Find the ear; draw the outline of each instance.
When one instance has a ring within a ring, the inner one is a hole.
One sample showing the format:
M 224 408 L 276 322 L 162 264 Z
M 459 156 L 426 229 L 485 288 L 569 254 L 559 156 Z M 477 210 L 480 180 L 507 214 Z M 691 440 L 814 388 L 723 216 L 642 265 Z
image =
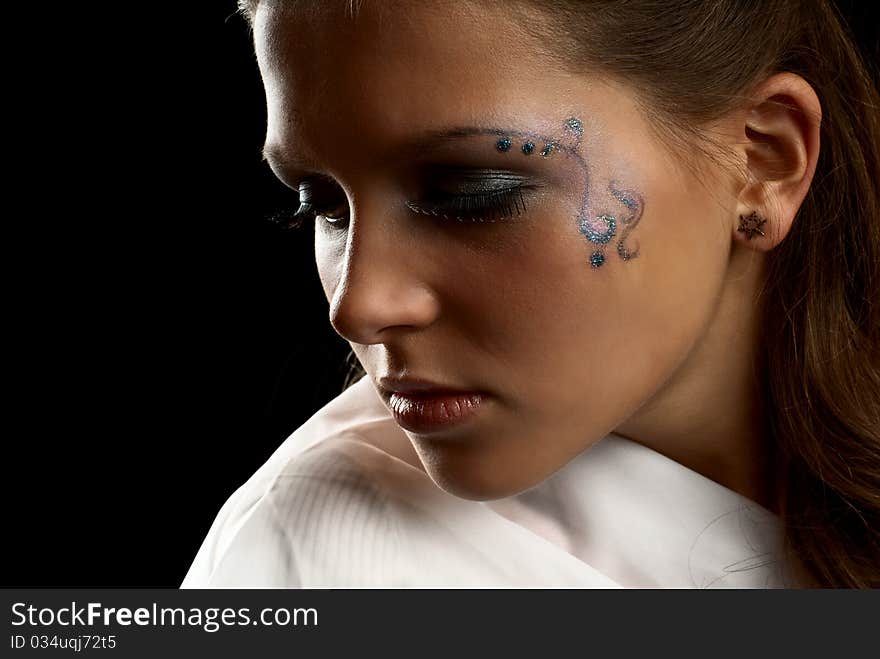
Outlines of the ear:
M 768 251 L 780 243 L 788 233 L 813 179 L 818 159 L 820 143 L 821 105 L 812 87 L 801 77 L 791 73 L 780 73 L 772 76 L 756 87 L 738 120 L 737 130 L 742 158 L 746 164 L 746 177 L 737 199 L 737 212 L 732 229 L 734 240 L 757 251 Z

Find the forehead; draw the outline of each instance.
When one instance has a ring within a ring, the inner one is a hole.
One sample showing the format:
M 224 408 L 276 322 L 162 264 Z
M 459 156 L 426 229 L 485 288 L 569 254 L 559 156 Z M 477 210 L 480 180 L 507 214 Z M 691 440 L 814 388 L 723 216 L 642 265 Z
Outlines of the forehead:
M 553 67 L 540 44 L 522 25 L 523 20 L 539 20 L 535 14 L 526 15 L 517 3 L 368 0 L 353 19 L 347 0 L 319 2 L 274 2 L 261 5 L 254 20 L 255 46 L 267 96 L 268 112 L 267 145 L 292 145 L 293 150 L 313 156 L 356 145 L 364 152 L 373 152 L 414 132 L 426 132 L 453 124 L 492 123 L 503 125 L 518 116 L 553 112 L 548 104 L 561 104 L 566 84 L 559 84 L 567 74 Z

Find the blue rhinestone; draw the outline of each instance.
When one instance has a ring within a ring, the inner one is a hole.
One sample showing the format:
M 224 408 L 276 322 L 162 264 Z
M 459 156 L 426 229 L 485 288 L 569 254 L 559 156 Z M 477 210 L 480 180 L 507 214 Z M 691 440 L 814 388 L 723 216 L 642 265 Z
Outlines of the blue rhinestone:
M 541 152 L 541 155 L 545 157 L 549 156 L 553 151 L 555 147 L 554 143 L 549 143 L 544 146 Z
M 497 141 L 496 146 L 499 151 L 504 152 L 508 151 L 511 146 L 511 139 L 507 137 L 502 137 Z
M 575 117 L 571 117 L 565 122 L 565 126 L 579 135 L 582 134 L 582 130 L 583 130 L 581 121 Z
M 522 147 L 522 151 L 525 155 L 529 155 L 530 154 L 534 151 L 535 145 L 531 142 L 526 142 Z
M 596 268 L 602 266 L 605 260 L 604 254 L 600 251 L 597 251 L 591 254 L 590 259 L 591 267 Z

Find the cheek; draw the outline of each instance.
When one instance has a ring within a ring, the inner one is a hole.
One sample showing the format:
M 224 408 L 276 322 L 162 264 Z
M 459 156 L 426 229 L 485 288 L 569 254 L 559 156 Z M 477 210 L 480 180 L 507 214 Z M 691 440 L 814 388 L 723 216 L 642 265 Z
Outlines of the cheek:
M 330 302 L 339 283 L 344 254 L 344 240 L 337 237 L 329 237 L 320 229 L 316 227 L 314 231 L 315 235 L 314 242 L 317 271 L 326 299 Z
M 615 294 L 607 288 L 613 274 L 591 269 L 589 261 L 590 247 L 579 233 L 575 219 L 534 217 L 525 225 L 501 230 L 486 250 L 480 253 L 459 253 L 456 257 L 446 256 L 449 263 L 441 285 L 447 321 L 467 345 L 466 349 L 474 354 L 473 365 L 480 364 L 476 375 L 501 388 L 521 413 L 537 390 L 552 393 L 559 385 L 562 365 L 570 366 L 573 356 L 585 365 L 603 329 L 603 312 Z
M 572 275 L 575 291 L 560 296 L 560 322 L 546 324 L 547 355 L 554 355 L 561 385 L 541 393 L 578 413 L 581 421 L 596 424 L 600 434 L 612 429 L 636 411 L 673 374 L 705 332 L 710 323 L 722 288 L 730 240 L 725 241 L 721 211 L 712 196 L 696 185 L 666 178 L 644 183 L 645 210 L 634 237 L 639 245 L 639 257 L 627 262 L 607 262 L 607 270 Z
M 577 231 L 575 222 L 544 223 L 529 234 L 529 240 L 517 241 L 479 261 L 479 269 L 450 289 L 450 295 L 471 312 L 459 316 L 472 321 L 466 335 L 476 337 L 482 354 L 491 356 L 493 370 L 522 412 L 548 424 L 548 416 L 562 433 L 566 423 L 581 440 L 607 432 L 627 418 L 668 379 L 700 337 L 711 319 L 723 280 L 727 248 L 719 208 L 710 195 L 685 192 L 702 188 L 666 177 L 655 182 L 647 180 L 641 189 L 645 200 L 644 214 L 630 242 L 639 248 L 638 257 L 626 262 L 610 257 L 601 268 L 590 268 L 589 256 L 596 248 Z M 470 267 L 461 262 L 456 272 L 467 273 Z
M 437 256 L 443 259 L 444 267 L 436 273 L 442 280 L 439 285 L 450 320 L 463 329 L 463 334 L 476 339 L 485 353 L 503 355 L 506 362 L 513 352 L 526 359 L 530 352 L 521 350 L 522 346 L 532 345 L 535 337 L 550 317 L 558 317 L 560 309 L 573 294 L 571 283 L 576 279 L 589 278 L 588 253 L 580 240 L 574 222 L 551 222 L 542 217 L 533 217 L 521 224 L 497 227 L 479 249 L 464 249 L 458 244 L 455 249 L 438 250 Z M 587 308 L 592 300 L 588 297 L 586 303 Z

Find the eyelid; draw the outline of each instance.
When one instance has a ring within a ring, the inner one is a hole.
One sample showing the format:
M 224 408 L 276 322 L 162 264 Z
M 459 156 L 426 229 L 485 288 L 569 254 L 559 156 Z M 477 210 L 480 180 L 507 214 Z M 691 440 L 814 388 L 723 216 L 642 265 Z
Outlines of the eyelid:
M 404 202 L 407 208 L 416 213 L 446 220 L 457 220 L 461 222 L 496 222 L 500 220 L 511 220 L 527 211 L 525 193 L 545 187 L 532 177 L 511 171 L 473 167 L 435 165 L 423 173 L 422 180 L 428 183 L 427 193 L 420 200 Z M 299 195 L 299 207 L 290 220 L 291 224 L 300 225 L 306 220 L 313 221 L 322 218 L 321 222 L 340 230 L 349 212 L 347 196 L 339 184 L 333 179 L 319 174 L 301 178 L 295 189 Z
M 494 222 L 504 219 L 510 219 L 525 212 L 526 207 L 524 191 L 534 187 L 523 184 L 483 192 L 453 195 L 447 195 L 440 199 L 427 199 L 416 202 L 406 202 L 406 206 L 413 212 L 444 219 L 472 222 Z
M 516 184 L 523 184 L 530 180 L 530 176 L 504 169 L 499 169 L 445 165 L 432 165 L 424 169 L 421 176 L 429 188 L 440 191 L 445 194 L 466 194 L 469 188 L 475 192 L 484 192 L 489 190 L 509 188 Z
M 307 190 L 316 190 L 321 191 L 329 189 L 343 191 L 338 183 L 331 178 L 321 175 L 313 175 L 300 179 L 294 188 L 302 194 L 303 188 Z
M 313 213 L 327 217 L 335 218 L 335 216 L 327 215 L 320 211 L 332 211 L 344 206 L 348 209 L 348 199 L 341 187 L 331 179 L 320 177 L 316 180 L 312 177 L 300 181 L 297 187 L 299 198 L 300 208 L 296 213 L 303 215 Z

